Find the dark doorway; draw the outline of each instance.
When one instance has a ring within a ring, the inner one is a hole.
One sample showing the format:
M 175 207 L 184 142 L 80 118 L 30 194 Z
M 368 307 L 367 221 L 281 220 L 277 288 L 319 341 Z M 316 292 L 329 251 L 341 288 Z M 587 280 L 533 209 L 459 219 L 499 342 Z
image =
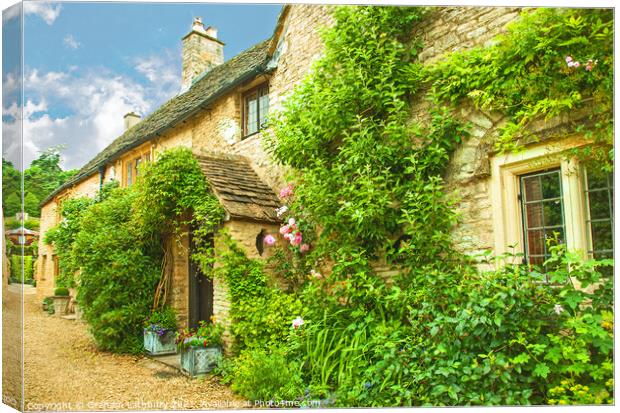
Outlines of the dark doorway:
M 213 314 L 213 281 L 205 276 L 199 266 L 190 258 L 189 260 L 189 328 L 196 328 L 201 320 L 210 321 Z M 195 248 L 193 236 L 193 231 L 190 231 L 190 257 Z M 208 242 L 213 243 L 212 237 Z

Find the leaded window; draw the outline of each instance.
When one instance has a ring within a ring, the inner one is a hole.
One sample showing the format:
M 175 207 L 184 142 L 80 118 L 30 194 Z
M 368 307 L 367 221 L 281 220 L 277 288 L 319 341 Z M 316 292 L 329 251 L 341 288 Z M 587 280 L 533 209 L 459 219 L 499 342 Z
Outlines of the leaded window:
M 585 184 L 585 197 L 587 208 L 586 219 L 588 238 L 588 254 L 596 259 L 613 258 L 613 210 L 614 206 L 613 201 L 613 174 L 592 168 L 589 168 L 584 172 Z
M 561 173 L 559 168 L 520 176 L 520 193 L 519 197 L 521 201 L 525 260 L 528 264 L 540 266 L 551 256 L 547 240 L 556 238 L 561 243 L 565 243 L 564 205 L 563 205 Z

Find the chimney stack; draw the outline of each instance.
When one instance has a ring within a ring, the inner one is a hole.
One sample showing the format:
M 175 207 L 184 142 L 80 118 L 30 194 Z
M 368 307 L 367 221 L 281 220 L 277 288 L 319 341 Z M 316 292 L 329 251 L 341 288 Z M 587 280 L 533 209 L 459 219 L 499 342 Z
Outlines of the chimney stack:
M 141 121 L 141 116 L 132 111 L 124 115 L 124 122 L 125 130 L 127 130 L 131 128 Z
M 224 63 L 224 56 L 223 51 L 224 43 L 217 39 L 217 29 L 210 27 L 206 28 L 202 22 L 200 16 L 194 19 L 190 32 L 182 38 L 182 78 L 181 91 L 184 92 L 191 86 L 192 82 L 196 77 L 218 65 Z

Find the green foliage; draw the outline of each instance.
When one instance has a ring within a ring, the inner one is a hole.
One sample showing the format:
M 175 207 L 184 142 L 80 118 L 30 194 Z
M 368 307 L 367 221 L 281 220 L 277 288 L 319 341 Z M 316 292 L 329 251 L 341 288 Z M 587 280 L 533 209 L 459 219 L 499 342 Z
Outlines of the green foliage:
M 140 178 L 136 183 L 137 197 L 134 207 L 134 225 L 148 232 L 165 235 L 173 233 L 177 234 L 185 224 L 193 229 L 194 252 L 192 257 L 201 267 L 204 274 L 210 275 L 213 261 L 212 234 L 220 225 L 224 217 L 224 210 L 209 189 L 204 176 L 190 149 L 184 148 L 176 148 L 160 153 L 156 163 L 143 165 Z
M 19 220 L 14 217 L 9 217 L 5 219 L 5 229 L 19 229 L 22 225 L 26 228 L 32 230 L 38 231 L 40 227 L 39 220 L 35 218 L 30 218 L 27 220 Z
M 54 295 L 57 296 L 69 296 L 70 294 L 69 290 L 67 288 L 63 287 L 59 287 L 54 290 Z
M 224 376 L 224 381 L 232 383 L 231 388 L 248 400 L 257 401 L 267 401 L 294 400 L 303 393 L 304 384 L 299 373 L 299 364 L 288 360 L 283 349 L 276 348 L 268 349 L 252 348 L 242 352 Z
M 75 236 L 71 259 L 79 265 L 80 272 L 77 297 L 84 310 L 84 314 L 97 345 L 104 350 L 120 352 L 138 353 L 142 351 L 142 327 L 149 314 L 155 288 L 160 275 L 160 253 L 158 240 L 145 237 L 142 231 L 134 226 L 132 220 L 132 207 L 136 199 L 135 188 L 117 189 L 112 191 L 108 198 L 92 205 L 81 213 L 78 232 Z
M 69 199 L 63 202 L 61 212 L 63 219 L 59 225 L 47 231 L 44 241 L 53 245 L 58 255 L 60 274 L 56 281 L 58 286 L 77 287 L 79 300 L 96 342 L 100 348 L 111 351 L 137 353 L 142 350 L 142 328 L 145 322 L 152 323 L 156 320 L 172 328 L 176 326 L 176 318 L 169 308 L 158 307 L 156 313 L 151 313 L 154 294 L 162 273 L 162 249 L 168 236 L 180 235 L 184 225 L 196 226 L 194 241 L 198 248 L 192 258 L 205 265 L 209 265 L 213 259 L 209 236 L 223 219 L 223 210 L 209 191 L 203 174 L 189 149 L 174 149 L 161 153 L 156 163 L 144 166 L 135 185 L 126 189 L 119 189 L 116 182 L 105 184 L 94 199 L 86 198 Z M 163 306 L 164 300 L 158 305 Z
M 65 182 L 75 174 L 76 170 L 64 171 L 60 168 L 60 154 L 63 147 L 57 146 L 46 149 L 40 154 L 23 173 L 24 189 L 24 211 L 32 216 L 38 217 L 40 213 L 40 202 L 59 186 Z M 22 174 L 14 167 L 12 163 L 3 159 L 3 209 L 6 216 L 11 216 L 21 211 L 21 188 Z
M 231 326 L 230 330 L 237 350 L 255 347 L 264 348 L 269 345 L 279 343 L 285 340 L 291 328 L 291 322 L 296 316 L 300 315 L 302 310 L 299 298 L 292 294 L 286 294 L 277 287 L 269 285 L 268 278 L 264 271 L 262 261 L 249 259 L 227 234 L 221 233 L 226 249 L 220 252 L 220 266 L 217 272 L 227 283 L 231 305 L 230 310 Z
M 10 274 L 13 280 L 20 283 L 23 281 L 25 283 L 32 283 L 33 279 L 34 269 L 34 264 L 35 262 L 32 255 L 19 255 L 15 254 L 10 256 Z
M 499 37 L 493 46 L 476 48 L 449 54 L 447 58 L 425 69 L 425 78 L 431 82 L 437 95 L 444 100 L 455 102 L 468 97 L 479 107 L 488 110 L 497 110 L 507 114 L 511 120 L 501 129 L 498 149 L 511 150 L 517 148 L 527 139 L 533 139 L 525 128 L 536 120 L 545 120 L 565 114 L 574 115 L 584 108 L 588 110 L 586 119 L 574 119 L 569 127 L 600 144 L 593 152 L 591 147 L 586 155 L 595 157 L 611 166 L 613 141 L 613 12 L 609 9 L 540 8 L 535 10 L 524 10 L 518 20 L 510 25 L 507 33 Z M 569 67 L 566 58 L 580 62 L 580 67 Z
M 149 328 L 153 329 L 155 328 L 175 331 L 177 326 L 176 321 L 177 321 L 176 316 L 174 309 L 168 306 L 164 306 L 162 309 L 156 310 L 152 312 L 150 316 L 144 324 L 145 328 Z
M 223 338 L 224 328 L 221 324 L 211 323 L 201 320 L 197 329 L 185 329 L 181 332 L 177 332 L 175 341 L 180 352 L 181 351 L 189 347 L 202 347 L 221 346 L 223 342 Z
M 73 248 L 76 237 L 81 228 L 81 219 L 90 206 L 94 204 L 94 200 L 87 197 L 65 199 L 61 205 L 61 222 L 56 226 L 51 228 L 45 233 L 44 240 L 45 243 L 53 246 L 59 261 L 59 273 L 55 281 L 57 285 L 71 288 L 76 286 L 76 276 L 82 264 L 74 252 Z

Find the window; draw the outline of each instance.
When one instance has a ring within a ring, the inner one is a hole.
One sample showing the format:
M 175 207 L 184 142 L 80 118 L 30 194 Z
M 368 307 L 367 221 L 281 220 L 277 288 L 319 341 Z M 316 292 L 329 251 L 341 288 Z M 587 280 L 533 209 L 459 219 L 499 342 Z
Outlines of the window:
M 592 144 L 578 136 L 534 145 L 519 153 L 499 154 L 491 158 L 490 200 L 492 209 L 494 248 L 496 255 L 522 253 L 527 262 L 540 265 L 550 254 L 544 241 L 558 232 L 558 237 L 568 250 L 579 252 L 585 257 L 605 258 L 613 256 L 613 178 L 611 174 L 595 170 L 592 166 L 583 164 L 576 158 L 567 156 L 572 149 Z M 520 256 L 515 262 L 521 262 Z
M 134 162 L 135 166 L 135 175 L 137 179 L 139 172 L 139 167 L 142 161 L 141 158 L 137 158 Z
M 133 159 L 132 161 L 125 161 L 125 186 L 130 186 L 135 183 L 139 175 L 139 171 L 140 165 L 144 162 L 150 162 L 150 152 L 145 152 L 138 157 Z
M 246 137 L 256 133 L 263 129 L 265 125 L 269 108 L 268 85 L 263 85 L 252 90 L 244 95 L 243 100 L 244 104 L 243 109 L 243 131 L 244 137 Z
M 542 266 L 543 262 L 550 256 L 546 240 L 557 237 L 558 241 L 563 243 L 565 239 L 564 210 L 561 175 L 560 168 L 551 170 L 527 174 L 520 176 L 520 193 L 518 198 L 521 203 L 524 253 L 526 261 L 531 264 Z
M 126 164 L 126 186 L 131 186 L 133 182 L 133 172 L 132 163 L 131 161 L 127 161 Z
M 613 178 L 612 174 L 592 168 L 584 169 L 585 189 L 585 197 L 587 208 L 586 218 L 588 239 L 588 254 L 596 259 L 613 258 Z

